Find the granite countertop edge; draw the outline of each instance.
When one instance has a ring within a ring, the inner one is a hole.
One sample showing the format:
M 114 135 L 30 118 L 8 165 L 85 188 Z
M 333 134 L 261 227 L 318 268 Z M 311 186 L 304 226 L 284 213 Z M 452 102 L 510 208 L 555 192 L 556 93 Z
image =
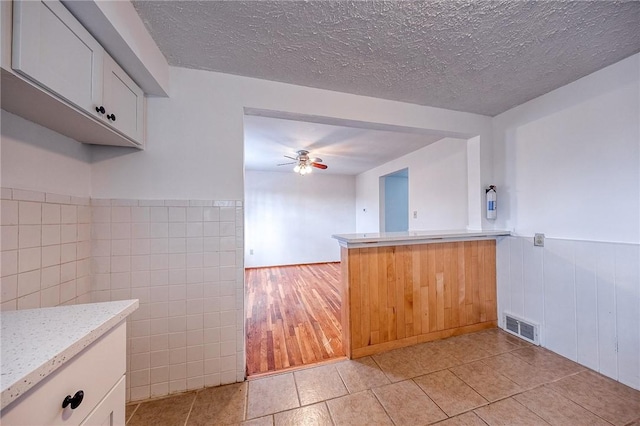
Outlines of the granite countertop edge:
M 510 235 L 510 231 L 502 230 L 443 230 L 441 231 L 423 231 L 368 233 L 338 234 L 332 235 L 332 237 L 342 243 L 353 244 L 364 243 L 387 242 L 399 241 L 440 240 L 481 237 L 494 237 Z
M 67 345 L 58 352 L 51 355 L 47 362 L 43 363 L 17 378 L 12 379 L 11 383 L 2 383 L 2 388 L 0 396 L 2 410 L 57 370 L 69 360 L 79 353 L 113 328 L 139 307 L 139 301 L 135 300 L 96 303 L 66 306 L 62 308 L 72 308 L 91 309 L 91 305 L 104 307 L 108 304 L 112 304 L 114 312 L 104 313 L 104 320 L 100 320 L 82 335 L 71 338 Z M 56 308 L 44 308 L 22 311 L 13 311 L 6 313 L 12 315 L 33 315 L 36 310 L 40 314 L 45 309 L 58 309 Z M 5 368 L 10 367 L 5 364 L 5 348 L 3 348 L 2 375 L 5 376 Z M 2 338 L 2 346 L 8 343 L 4 337 Z M 3 325 L 3 335 L 6 331 Z

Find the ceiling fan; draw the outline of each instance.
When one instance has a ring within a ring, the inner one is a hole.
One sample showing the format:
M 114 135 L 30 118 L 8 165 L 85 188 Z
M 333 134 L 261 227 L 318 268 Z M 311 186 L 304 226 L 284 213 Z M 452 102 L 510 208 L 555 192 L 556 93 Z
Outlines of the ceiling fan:
M 295 161 L 285 163 L 277 164 L 280 166 L 295 164 L 295 167 L 293 168 L 294 172 L 304 175 L 310 173 L 314 167 L 320 169 L 326 169 L 329 167 L 325 164 L 321 164 L 323 160 L 319 158 L 315 157 L 313 158 L 309 157 L 309 151 L 305 150 L 299 150 L 296 157 L 292 157 L 287 155 L 283 156 Z

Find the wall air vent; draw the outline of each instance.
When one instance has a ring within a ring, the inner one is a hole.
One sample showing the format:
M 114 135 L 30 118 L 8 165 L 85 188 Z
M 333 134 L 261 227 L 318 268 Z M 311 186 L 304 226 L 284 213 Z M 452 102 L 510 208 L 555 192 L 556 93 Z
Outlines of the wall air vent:
M 504 313 L 506 331 L 531 343 L 539 346 L 539 325 L 530 321 L 525 320 L 508 313 Z

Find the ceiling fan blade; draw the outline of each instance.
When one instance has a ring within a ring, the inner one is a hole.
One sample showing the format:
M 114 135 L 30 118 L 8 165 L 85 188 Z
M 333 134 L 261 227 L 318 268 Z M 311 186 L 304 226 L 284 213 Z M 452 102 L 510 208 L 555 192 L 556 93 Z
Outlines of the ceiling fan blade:
M 285 163 L 277 164 L 277 166 L 282 166 L 287 165 L 296 164 L 296 162 L 287 162 L 289 163 Z
M 316 157 L 315 158 L 311 158 L 310 161 L 313 162 L 321 163 L 324 161 L 320 158 Z
M 312 166 L 323 170 L 328 168 L 328 166 L 323 164 L 320 164 L 316 162 L 311 162 L 311 164 Z
M 286 158 L 288 158 L 293 160 L 297 160 L 297 158 L 286 155 L 283 156 Z

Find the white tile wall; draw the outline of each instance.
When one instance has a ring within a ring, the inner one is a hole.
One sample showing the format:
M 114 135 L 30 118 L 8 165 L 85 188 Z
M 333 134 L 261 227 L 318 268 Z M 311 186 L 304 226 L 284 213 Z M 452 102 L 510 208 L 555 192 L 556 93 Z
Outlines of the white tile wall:
M 553 239 L 547 237 L 544 247 L 534 247 L 532 238 L 510 237 L 498 239 L 497 248 L 498 300 L 499 325 L 504 328 L 503 315 L 505 311 L 541 324 L 541 345 L 636 389 L 640 389 L 640 245 Z
M 203 387 L 243 381 L 245 377 L 243 321 L 243 209 L 240 201 L 164 200 L 105 200 L 93 199 L 92 204 L 92 257 L 91 262 L 93 301 L 102 301 L 133 298 L 140 299 L 140 308 L 130 317 L 128 355 L 128 400 L 140 400 Z
M 91 244 L 90 240 L 91 216 L 90 199 L 9 188 L 2 188 L 1 213 L 1 261 L 0 266 L 2 279 L 0 297 L 0 310 L 26 309 L 89 302 L 91 295 L 90 266 Z

